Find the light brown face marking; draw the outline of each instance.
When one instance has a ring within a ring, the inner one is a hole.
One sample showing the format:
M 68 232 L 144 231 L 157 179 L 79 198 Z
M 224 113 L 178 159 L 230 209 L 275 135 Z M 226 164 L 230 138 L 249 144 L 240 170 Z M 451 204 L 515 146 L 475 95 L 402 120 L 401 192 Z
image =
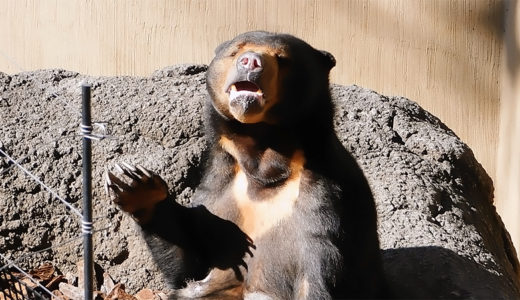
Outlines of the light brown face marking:
M 300 192 L 300 183 L 305 159 L 302 151 L 298 150 L 293 155 L 290 162 L 291 175 L 281 187 L 277 187 L 275 192 L 269 197 L 251 199 L 248 190 L 249 183 L 246 175 L 243 170 L 239 168 L 232 185 L 232 192 L 241 216 L 241 224 L 239 225 L 244 232 L 250 236 L 253 240 L 260 237 L 272 228 L 278 225 L 280 221 L 292 214 L 293 208 Z
M 233 55 L 229 55 L 221 58 L 212 66 L 219 74 L 216 84 L 214 104 L 218 111 L 225 116 L 236 120 L 243 123 L 274 122 L 267 117 L 267 113 L 272 106 L 278 102 L 280 90 L 280 76 L 281 71 L 278 64 L 277 56 L 285 56 L 285 49 L 279 49 L 271 47 L 267 45 L 258 45 L 250 43 L 243 43 L 229 47 L 233 49 Z M 229 97 L 228 84 L 233 83 L 236 72 L 237 59 L 245 52 L 254 52 L 261 55 L 263 60 L 263 69 L 259 85 L 265 101 L 261 111 L 253 115 L 241 115 L 232 112 L 229 106 Z

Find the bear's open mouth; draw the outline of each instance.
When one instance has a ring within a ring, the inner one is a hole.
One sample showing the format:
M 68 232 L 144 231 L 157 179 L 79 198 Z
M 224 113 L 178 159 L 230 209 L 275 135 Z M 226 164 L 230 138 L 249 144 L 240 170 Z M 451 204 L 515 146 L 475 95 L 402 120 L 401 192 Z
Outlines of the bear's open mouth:
M 231 85 L 228 90 L 231 99 L 234 99 L 240 96 L 251 96 L 259 98 L 263 98 L 263 93 L 259 86 L 253 82 L 249 81 L 239 81 L 232 84 Z
M 229 96 L 229 101 L 228 103 L 231 114 L 238 120 L 244 120 L 244 118 L 261 113 L 266 102 L 264 98 L 263 92 L 258 85 L 250 81 L 237 81 L 229 86 L 228 90 Z

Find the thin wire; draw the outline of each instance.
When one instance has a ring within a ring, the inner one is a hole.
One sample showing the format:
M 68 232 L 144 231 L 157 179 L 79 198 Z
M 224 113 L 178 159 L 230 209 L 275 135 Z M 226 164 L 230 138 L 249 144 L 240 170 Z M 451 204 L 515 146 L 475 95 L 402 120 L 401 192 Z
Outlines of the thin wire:
M 0 153 L 4 155 L 4 156 L 18 167 L 25 173 L 34 180 L 38 183 L 57 199 L 61 201 L 64 205 L 81 218 L 82 218 L 82 213 L 61 197 L 49 187 L 42 182 L 38 177 L 34 175 L 22 166 L 6 153 L 0 149 Z
M 10 260 L 6 257 L 0 253 L 0 256 L 9 263 L 7 264 L 16 269 L 34 283 L 40 287 L 53 298 L 57 298 L 53 293 L 31 276 L 20 268 Z
M 55 92 L 54 91 L 51 95 L 65 106 L 67 110 L 74 114 L 79 115 L 77 116 L 82 117 L 82 115 L 78 110 L 73 108 L 69 103 L 62 99 L 62 97 Z M 107 122 L 92 122 L 92 126 L 99 128 L 102 132 L 106 132 L 107 130 L 106 125 L 107 127 Z M 100 140 L 109 137 L 108 135 L 90 135 L 96 138 L 93 139 Z
M 2 175 L 8 172 L 11 168 L 15 166 L 14 164 L 9 166 L 8 167 L 0 172 L 0 175 Z M 17 160 L 17 162 L 21 163 L 29 156 L 25 156 Z
M 0 149 L 0 153 L 4 155 L 9 160 L 35 181 L 48 191 L 53 196 L 60 201 L 73 212 L 80 217 L 81 221 L 83 234 L 91 234 L 100 231 L 107 230 L 109 227 L 99 230 L 92 231 L 93 227 L 93 223 L 84 221 L 83 218 L 82 213 L 62 198 L 48 186 L 44 184 L 41 180 L 26 169 L 6 153 Z M 8 263 L 6 266 L 0 267 L 0 271 L 4 269 L 10 265 L 18 270 L 33 282 L 39 286 L 53 298 L 56 296 L 46 288 L 16 265 L 15 262 L 8 260 L 5 256 L 0 253 L 0 256 L 4 258 Z M 85 138 L 96 140 L 101 140 L 105 138 L 112 138 L 109 136 L 92 134 L 93 127 L 81 124 L 81 135 Z M 34 252 L 23 255 L 16 260 L 16 262 L 27 256 L 51 250 L 55 248 L 64 246 L 75 241 L 85 236 L 80 236 L 69 240 L 59 245 L 53 246 Z M 76 110 L 72 110 L 68 103 L 61 99 L 55 91 L 52 96 L 62 102 L 68 110 L 74 111 L 75 113 L 80 115 Z M 94 122 L 93 125 L 97 127 L 106 133 L 106 124 Z M 11 59 L 0 50 L 0 54 L 1 54 L 16 65 L 20 69 L 24 71 L 15 61 Z M 1 171 L 0 174 L 3 174 L 13 167 L 11 165 L 6 169 Z M 25 157 L 19 161 L 23 161 L 26 157 Z
M 23 254 L 14 260 L 11 261 L 11 262 L 0 267 L 0 272 L 7 268 L 11 265 L 15 264 L 19 262 L 23 259 L 30 256 L 48 251 L 63 247 L 69 244 L 79 240 L 83 238 L 83 234 L 72 238 L 60 244 L 52 246 L 32 252 Z M 105 228 L 94 230 L 93 233 L 97 233 L 100 232 L 105 231 L 111 228 L 112 227 L 105 227 Z

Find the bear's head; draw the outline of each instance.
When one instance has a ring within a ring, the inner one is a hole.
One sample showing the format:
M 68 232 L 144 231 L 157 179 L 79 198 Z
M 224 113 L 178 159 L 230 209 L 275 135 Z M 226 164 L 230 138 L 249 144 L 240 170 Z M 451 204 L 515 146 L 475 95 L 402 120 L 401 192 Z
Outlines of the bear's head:
M 229 41 L 222 43 L 215 51 L 215 56 L 210 65 L 207 72 L 207 87 L 214 108 L 226 119 L 250 124 L 264 122 L 270 124 L 277 124 L 296 117 L 300 117 L 311 114 L 320 101 L 330 101 L 329 84 L 329 73 L 331 68 L 335 66 L 335 59 L 329 52 L 316 50 L 305 42 L 293 36 L 285 34 L 278 34 L 260 31 L 255 31 L 242 34 Z

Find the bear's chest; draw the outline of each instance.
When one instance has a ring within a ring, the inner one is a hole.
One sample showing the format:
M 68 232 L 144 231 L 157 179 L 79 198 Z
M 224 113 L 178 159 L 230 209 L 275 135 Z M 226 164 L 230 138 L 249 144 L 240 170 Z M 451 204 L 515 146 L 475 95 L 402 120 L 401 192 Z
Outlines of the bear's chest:
M 291 151 L 290 155 L 280 153 L 272 149 L 266 149 L 262 151 L 253 151 L 243 148 L 241 144 L 226 138 L 222 138 L 221 143 L 225 151 L 235 158 L 233 177 L 230 183 L 229 195 L 238 212 L 237 224 L 248 236 L 254 240 L 259 238 L 276 226 L 285 219 L 294 214 L 295 205 L 299 198 L 304 172 L 305 157 L 303 151 L 298 149 Z
M 281 184 L 275 187 L 268 187 L 260 188 L 253 185 L 255 185 L 245 172 L 239 168 L 232 182 L 231 194 L 233 200 L 236 205 L 240 218 L 238 222 L 239 227 L 249 236 L 254 240 L 259 238 L 278 224 L 285 219 L 291 217 L 300 194 L 303 169 L 302 163 L 303 159 L 303 154 L 301 157 L 292 159 L 291 173 L 290 177 Z

